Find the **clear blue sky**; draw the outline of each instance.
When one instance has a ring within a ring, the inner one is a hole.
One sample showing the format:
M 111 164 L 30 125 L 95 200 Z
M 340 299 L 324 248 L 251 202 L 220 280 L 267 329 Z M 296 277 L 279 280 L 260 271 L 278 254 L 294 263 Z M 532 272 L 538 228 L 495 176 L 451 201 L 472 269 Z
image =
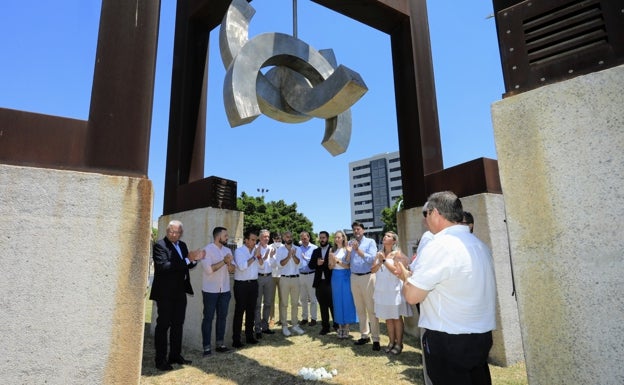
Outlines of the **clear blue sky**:
M 398 146 L 389 36 L 306 0 L 298 0 L 298 37 L 316 49 L 332 48 L 339 63 L 358 71 L 370 90 L 352 109 L 353 122 L 351 142 L 346 153 L 333 157 L 320 145 L 324 130 L 324 120 L 313 119 L 303 124 L 284 124 L 263 116 L 248 125 L 230 128 L 226 119 L 222 101 L 223 73 L 216 34 L 212 39 L 209 72 L 208 119 L 205 176 L 213 175 L 238 181 L 238 194 L 259 195 L 257 188 L 269 189 L 264 199 L 296 202 L 300 211 L 314 223 L 314 232 L 350 227 L 348 163 L 380 153 L 398 151 Z M 87 120 L 88 116 L 101 1 L 89 0 L 44 1 L 33 4 L 18 0 L 7 0 L 0 2 L 0 107 Z M 491 1 L 429 0 L 428 7 L 444 166 L 449 167 L 480 157 L 496 158 L 490 111 L 490 105 L 501 98 L 504 90 L 494 22 Z M 162 214 L 175 12 L 175 0 L 162 0 L 148 176 L 154 183 L 154 220 Z M 255 0 L 250 4 L 257 10 L 250 26 L 250 38 L 262 32 L 281 32 L 292 34 L 292 0 Z

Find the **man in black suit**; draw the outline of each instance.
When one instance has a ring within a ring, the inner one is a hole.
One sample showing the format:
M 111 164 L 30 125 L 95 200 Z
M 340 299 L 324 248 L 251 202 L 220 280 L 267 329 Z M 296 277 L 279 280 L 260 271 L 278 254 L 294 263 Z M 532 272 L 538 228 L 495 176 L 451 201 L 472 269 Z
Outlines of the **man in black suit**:
M 183 226 L 180 221 L 172 220 L 167 227 L 165 237 L 154 244 L 153 251 L 153 256 L 155 271 L 150 299 L 156 301 L 158 314 L 155 331 L 156 368 L 160 370 L 173 370 L 172 363 L 181 364 L 191 364 L 190 360 L 183 359 L 181 353 L 183 326 L 187 301 L 186 294 L 194 294 L 190 282 L 189 270 L 197 265 L 196 261 L 201 259 L 206 255 L 204 250 L 189 252 L 186 244 L 180 240 L 183 233 Z M 166 360 L 167 354 L 167 336 L 168 330 L 170 347 L 168 360 Z
M 330 332 L 329 313 L 330 311 L 333 319 L 333 305 L 331 283 L 331 279 L 332 271 L 329 267 L 329 254 L 330 250 L 329 241 L 329 234 L 326 230 L 319 233 L 319 239 L 320 247 L 313 250 L 309 264 L 309 268 L 315 270 L 313 285 L 320 308 L 322 327 L 319 335 L 325 335 Z

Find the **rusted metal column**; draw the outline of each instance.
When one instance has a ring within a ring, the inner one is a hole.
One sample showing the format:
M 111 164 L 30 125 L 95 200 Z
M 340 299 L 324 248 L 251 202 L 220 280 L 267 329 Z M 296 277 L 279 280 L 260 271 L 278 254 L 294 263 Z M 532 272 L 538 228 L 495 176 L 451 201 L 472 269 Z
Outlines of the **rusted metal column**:
M 401 31 L 400 38 L 396 33 L 392 35 L 392 46 L 395 77 L 395 87 L 397 111 L 399 146 L 403 179 L 404 208 L 410 208 L 420 206 L 425 202 L 428 192 L 424 176 L 443 170 L 443 163 L 435 86 L 426 0 L 410 0 L 409 5 L 409 31 Z M 405 23 L 401 29 L 408 29 Z
M 109 173 L 147 176 L 150 132 L 152 113 L 156 55 L 160 9 L 160 0 L 146 0 L 124 1 L 103 0 L 101 13 L 94 75 L 85 152 L 85 158 L 89 168 Z

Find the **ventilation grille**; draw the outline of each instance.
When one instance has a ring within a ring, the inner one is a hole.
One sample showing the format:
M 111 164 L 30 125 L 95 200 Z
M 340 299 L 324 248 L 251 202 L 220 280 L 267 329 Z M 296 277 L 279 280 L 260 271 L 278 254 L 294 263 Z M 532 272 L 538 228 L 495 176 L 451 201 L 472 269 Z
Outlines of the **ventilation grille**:
M 529 64 L 541 64 L 553 60 L 604 44 L 608 44 L 606 29 L 599 2 L 576 1 L 576 2 L 524 21 L 523 25 Z
M 497 11 L 496 16 L 500 50 L 504 73 L 507 96 L 582 74 L 600 70 L 624 63 L 624 7 L 621 0 L 555 0 L 543 1 L 534 0 L 518 2 L 504 9 Z

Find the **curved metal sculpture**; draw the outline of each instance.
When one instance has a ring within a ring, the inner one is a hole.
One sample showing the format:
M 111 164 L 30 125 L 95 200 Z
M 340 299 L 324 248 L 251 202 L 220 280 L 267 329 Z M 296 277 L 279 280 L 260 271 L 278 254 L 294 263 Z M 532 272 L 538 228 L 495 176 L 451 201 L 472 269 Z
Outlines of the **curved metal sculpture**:
M 342 65 L 338 66 L 332 49 L 317 51 L 304 42 L 289 35 L 278 33 L 266 33 L 258 35 L 250 40 L 248 36 L 248 25 L 256 11 L 244 0 L 233 0 L 222 22 L 220 32 L 220 50 L 223 63 L 227 70 L 224 82 L 224 102 L 229 123 L 233 127 L 249 123 L 262 113 L 278 121 L 289 123 L 300 123 L 315 117 L 327 120 L 322 144 L 333 156 L 346 152 L 351 136 L 351 118 L 350 107 L 362 97 L 368 90 L 359 74 Z M 269 66 L 274 66 L 265 75 L 259 70 Z

